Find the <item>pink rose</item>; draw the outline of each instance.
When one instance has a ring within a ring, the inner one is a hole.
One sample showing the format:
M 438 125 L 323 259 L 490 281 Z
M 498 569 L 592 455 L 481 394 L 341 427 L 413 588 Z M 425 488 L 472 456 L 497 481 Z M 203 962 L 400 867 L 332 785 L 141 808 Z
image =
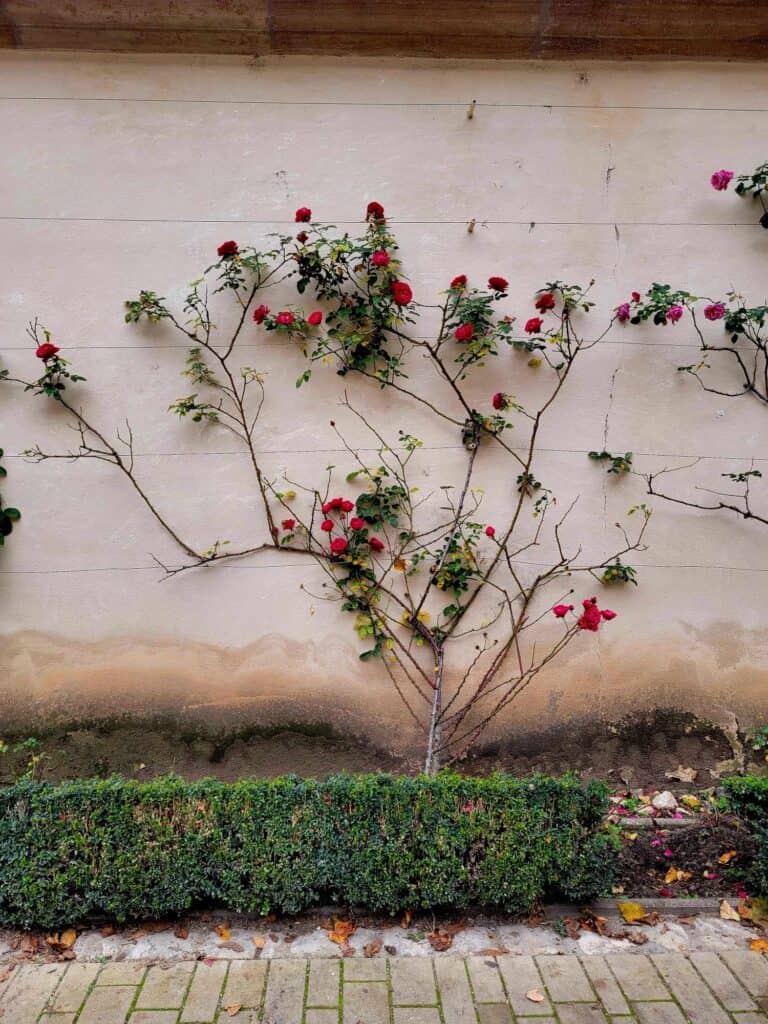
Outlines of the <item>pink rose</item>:
M 485 530 L 485 535 L 490 538 L 494 538 L 496 533 L 495 527 L 488 525 Z
M 630 306 L 628 302 L 625 302 L 616 307 L 616 313 L 617 319 L 620 323 L 624 323 L 629 320 L 631 315 Z
M 598 607 L 596 597 L 582 601 L 584 610 L 577 623 L 580 629 L 595 632 L 599 630 L 601 619 L 600 611 Z
M 600 614 L 604 620 L 609 621 L 616 617 L 617 613 L 609 609 L 601 609 Z
M 682 318 L 684 311 L 682 307 L 678 305 L 674 305 L 669 308 L 666 315 L 668 320 L 673 324 L 677 323 Z
M 377 267 L 385 267 L 391 262 L 389 254 L 384 250 L 376 250 L 371 257 L 371 262 Z
M 320 311 L 314 311 L 309 315 L 307 319 L 307 323 L 312 326 L 317 326 L 322 323 L 323 315 Z
M 276 316 L 276 323 L 285 326 L 289 326 L 293 325 L 295 318 L 293 313 L 288 311 L 283 311 Z
M 711 177 L 711 184 L 714 189 L 720 191 L 727 190 L 729 184 L 734 176 L 734 172 L 729 170 L 721 169 L 713 173 Z
M 707 320 L 712 321 L 716 321 L 723 318 L 727 310 L 723 302 L 716 302 L 706 306 L 704 310 L 704 315 Z

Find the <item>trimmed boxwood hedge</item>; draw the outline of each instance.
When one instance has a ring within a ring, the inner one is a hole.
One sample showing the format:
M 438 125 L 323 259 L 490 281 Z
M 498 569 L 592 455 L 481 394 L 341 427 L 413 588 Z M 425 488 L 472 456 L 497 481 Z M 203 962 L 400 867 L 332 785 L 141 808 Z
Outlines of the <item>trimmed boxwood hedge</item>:
M 755 841 L 756 847 L 755 857 L 750 874 L 750 881 L 760 894 L 768 895 L 768 777 L 758 776 L 729 777 L 723 781 L 724 789 L 732 810 L 749 828 Z
M 573 777 L 516 779 L 501 774 L 479 779 L 441 773 L 435 778 L 379 775 L 335 776 L 323 781 L 291 777 L 223 783 L 213 780 L 190 783 L 174 777 L 143 783 L 116 778 L 80 781 L 57 785 L 23 781 L 0 792 L 0 923 L 26 927 L 60 927 L 97 915 L 120 921 L 165 916 L 203 905 L 219 905 L 240 912 L 298 912 L 318 903 L 333 903 L 393 913 L 404 909 L 461 908 L 473 904 L 523 913 L 545 898 L 586 899 L 610 885 L 612 860 L 602 823 L 607 791 L 599 782 L 583 786 Z

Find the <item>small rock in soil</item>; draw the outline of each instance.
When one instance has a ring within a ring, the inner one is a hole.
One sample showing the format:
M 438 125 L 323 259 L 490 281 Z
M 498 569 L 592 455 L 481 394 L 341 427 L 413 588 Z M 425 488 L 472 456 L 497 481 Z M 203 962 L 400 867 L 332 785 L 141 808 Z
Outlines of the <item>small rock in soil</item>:
M 653 806 L 656 810 L 667 811 L 673 811 L 678 807 L 677 800 L 670 791 L 666 790 L 655 795 L 651 801 Z

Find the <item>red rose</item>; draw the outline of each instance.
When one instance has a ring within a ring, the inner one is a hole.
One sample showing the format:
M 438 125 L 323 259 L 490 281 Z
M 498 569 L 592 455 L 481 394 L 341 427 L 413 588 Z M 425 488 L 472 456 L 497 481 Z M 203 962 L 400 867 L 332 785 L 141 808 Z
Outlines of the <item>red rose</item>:
M 277 323 L 284 326 L 291 326 L 294 322 L 295 318 L 293 313 L 289 311 L 283 311 L 277 315 L 276 320 Z
M 458 326 L 455 331 L 455 338 L 459 341 L 464 342 L 472 339 L 474 333 L 473 324 L 465 323 Z
M 368 204 L 366 211 L 366 220 L 384 220 L 384 208 L 380 203 L 373 201 Z
M 391 285 L 391 290 L 394 302 L 401 306 L 407 305 L 412 301 L 413 295 L 411 288 L 406 282 L 400 281 L 394 281 Z
M 37 358 L 46 361 L 56 355 L 60 351 L 59 347 L 49 342 L 46 342 L 37 347 L 35 354 Z
M 631 294 L 631 298 L 634 303 L 636 303 L 640 302 L 641 298 L 640 292 L 634 291 Z
M 539 333 L 543 324 L 543 320 L 538 317 L 532 317 L 526 323 L 524 329 L 527 333 Z
M 296 523 L 295 519 L 286 519 L 282 521 L 282 528 L 286 531 L 290 531 L 294 529 Z
M 313 326 L 318 326 L 322 322 L 323 316 L 322 312 L 318 311 L 314 311 L 309 315 L 307 319 L 307 323 Z
M 217 252 L 220 257 L 232 257 L 238 253 L 238 246 L 237 242 L 233 240 L 223 242 L 218 248 Z
M 326 514 L 330 511 L 341 508 L 343 503 L 343 499 L 339 497 L 330 499 L 322 505 L 322 511 Z
M 330 533 L 334 529 L 334 525 L 333 520 L 327 519 L 321 523 L 320 527 L 322 531 Z
M 451 281 L 450 285 L 450 289 L 461 289 L 467 286 L 467 275 L 462 274 L 457 276 Z
M 309 236 L 306 231 L 300 231 L 296 236 L 296 240 L 303 244 L 307 241 Z
M 596 597 L 582 601 L 583 605 L 584 611 L 578 620 L 577 624 L 580 629 L 596 632 L 599 630 L 601 619 L 600 611 L 598 607 Z
M 574 606 L 572 605 L 558 604 L 551 609 L 556 618 L 564 618 L 569 612 L 573 610 Z
M 347 541 L 342 537 L 337 537 L 332 540 L 330 546 L 332 552 L 337 555 L 343 554 L 347 548 Z
M 262 324 L 265 318 L 271 310 L 265 304 L 261 304 L 253 311 L 253 320 L 258 324 Z
M 340 501 L 340 507 L 343 512 L 347 513 L 353 510 L 355 506 L 353 502 L 347 499 Z
M 493 395 L 492 402 L 493 407 L 498 411 L 505 409 L 507 405 L 507 396 L 502 392 L 498 392 Z
M 538 296 L 535 302 L 535 307 L 541 312 L 545 312 L 554 308 L 555 304 L 555 300 L 553 294 L 548 292 Z
M 365 526 L 364 520 L 359 517 L 351 517 L 349 524 L 351 529 L 356 530 L 362 530 Z
M 492 525 L 488 525 L 485 530 L 485 535 L 490 538 L 495 537 L 496 531 Z
M 376 250 L 371 257 L 371 262 L 378 267 L 385 267 L 391 262 L 389 254 L 384 250 Z
M 600 614 L 604 620 L 609 621 L 616 617 L 617 613 L 609 609 L 601 609 Z
M 508 289 L 509 282 L 501 276 L 491 276 L 488 280 L 488 286 L 490 290 L 497 292 L 504 292 Z
M 306 207 L 300 207 L 295 212 L 295 222 L 311 222 L 312 213 L 311 209 Z
M 378 552 L 382 551 L 384 548 L 384 544 L 379 538 L 375 537 L 371 537 L 368 542 L 371 549 Z

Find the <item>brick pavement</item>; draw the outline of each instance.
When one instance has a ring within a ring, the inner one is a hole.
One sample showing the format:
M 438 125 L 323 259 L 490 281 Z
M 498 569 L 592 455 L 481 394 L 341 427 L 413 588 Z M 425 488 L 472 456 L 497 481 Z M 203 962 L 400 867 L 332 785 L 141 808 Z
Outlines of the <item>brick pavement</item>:
M 242 1024 L 515 1024 L 603 1024 L 768 1024 L 768 959 L 756 952 L 728 950 L 690 954 L 621 954 L 589 957 L 500 955 L 326 959 L 248 959 L 189 961 L 147 966 L 135 962 L 47 964 L 23 963 L 0 986 L 0 1024 L 217 1024 L 230 1021 Z M 534 1001 L 526 995 L 535 989 L 543 998 Z

